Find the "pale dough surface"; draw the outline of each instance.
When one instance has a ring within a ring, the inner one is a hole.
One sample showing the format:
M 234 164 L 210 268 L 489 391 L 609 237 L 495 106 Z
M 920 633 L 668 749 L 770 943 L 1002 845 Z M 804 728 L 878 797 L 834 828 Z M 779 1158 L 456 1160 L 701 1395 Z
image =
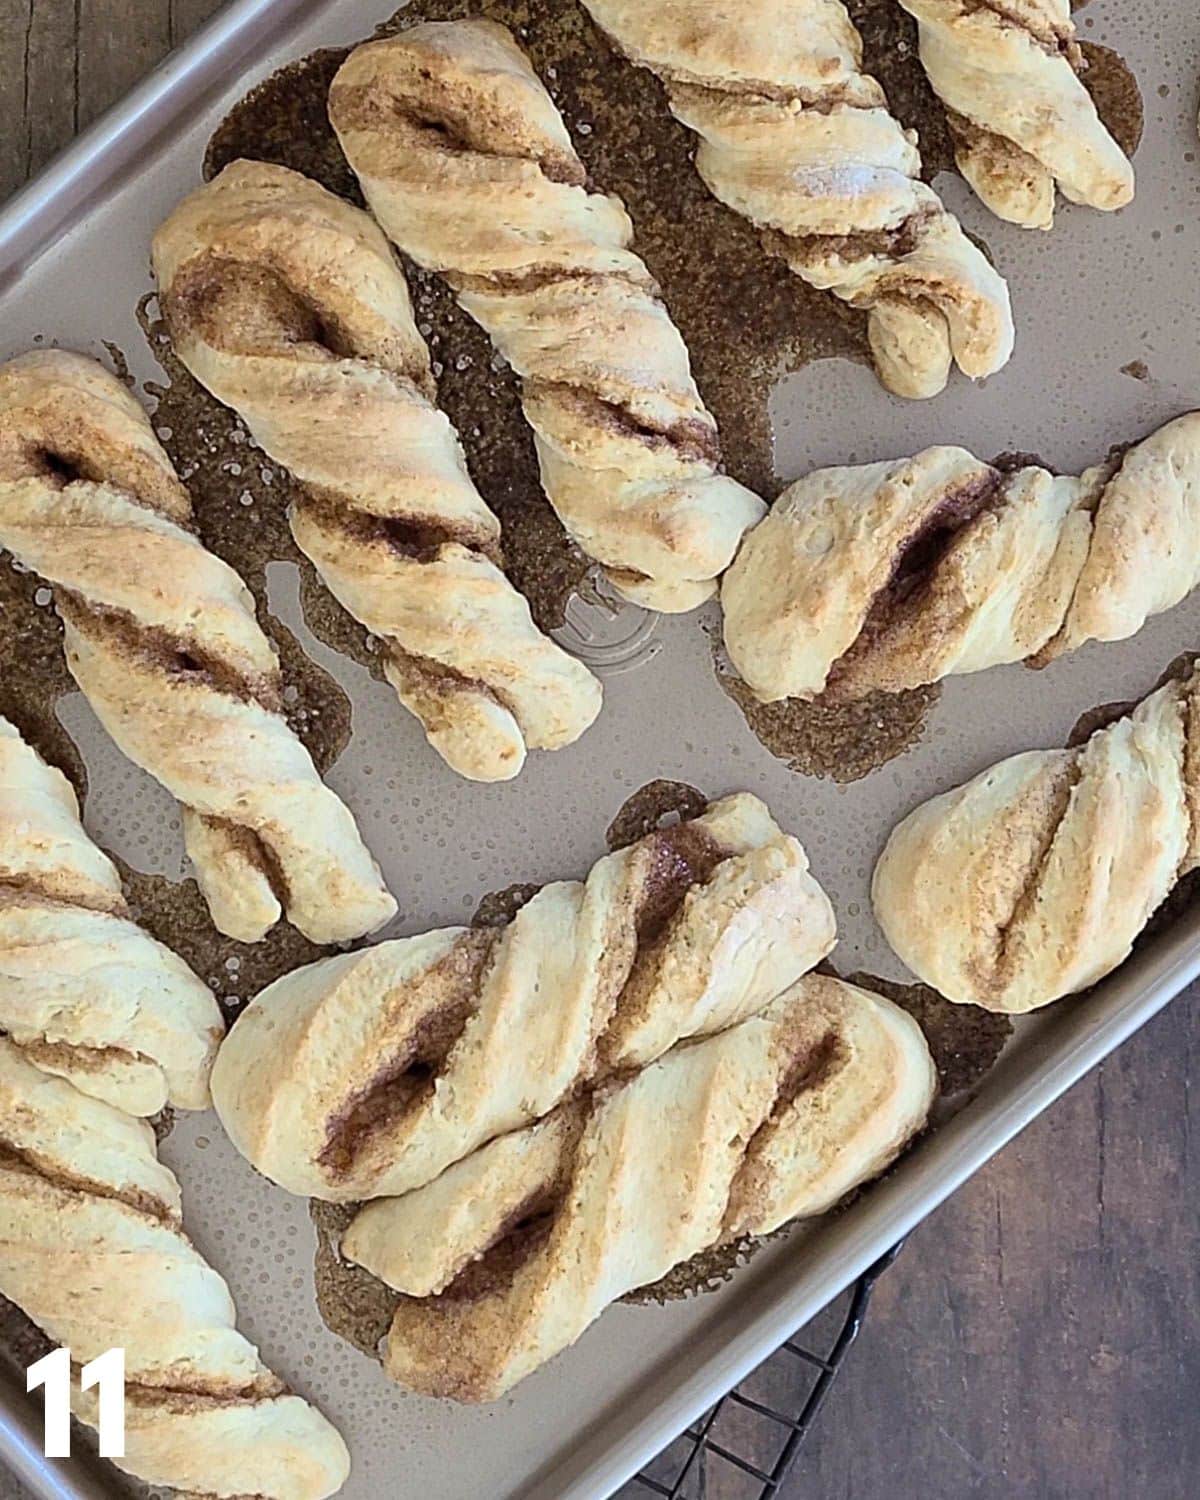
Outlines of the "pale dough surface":
M 1001 218 L 1028 228 L 1050 229 L 1053 222 L 1056 188 L 1072 201 L 1109 212 L 1126 206 L 1134 196 L 1134 173 L 1128 160 L 1101 120 L 1080 75 L 1085 65 L 1078 45 L 1069 0 L 1008 0 L 1002 4 L 980 4 L 973 0 L 899 0 L 918 23 L 921 61 L 936 92 L 948 107 L 958 166 L 985 204 Z
M 578 1338 L 612 1301 L 704 1250 L 748 1234 L 766 1234 L 792 1219 L 820 1214 L 889 1165 L 926 1118 L 937 1084 L 921 1029 L 908 1014 L 882 998 L 832 977 L 809 975 L 763 1010 L 712 1037 L 677 1047 L 641 1071 L 521 1132 L 497 1139 L 415 1193 L 367 1206 L 342 1238 L 343 1253 L 407 1296 L 397 1307 L 385 1347 L 385 1368 L 393 1378 L 416 1391 L 473 1402 L 493 1401 Z M 544 1221 L 534 1241 L 505 1243 L 514 1222 L 537 1212 Z M 463 1297 L 453 1295 L 458 1276 L 475 1283 Z
M 163 784 L 182 805 L 185 842 L 216 926 L 239 941 L 257 942 L 283 914 L 315 942 L 349 940 L 381 926 L 397 910 L 347 808 L 325 784 L 282 712 L 282 686 L 275 650 L 257 622 L 253 598 L 235 572 L 203 546 L 192 528 L 191 504 L 141 405 L 118 379 L 89 358 L 59 350 L 41 350 L 0 365 L 0 545 L 51 584 L 64 625 L 67 665 L 106 730 L 124 753 Z
M 117 1345 L 125 1350 L 125 1453 L 116 1466 L 151 1484 L 227 1500 L 323 1500 L 341 1487 L 350 1469 L 346 1446 L 330 1423 L 261 1363 L 256 1348 L 235 1329 L 235 1308 L 223 1278 L 198 1254 L 181 1227 L 179 1183 L 158 1158 L 151 1126 L 35 1068 L 9 1038 L 0 1037 L 0 1192 L 0 1291 L 81 1365 Z M 72 1381 L 75 1414 L 94 1428 L 98 1419 L 96 1391 L 81 1392 Z
M 710 1034 L 760 1010 L 832 950 L 835 938 L 834 914 L 797 841 L 781 831 L 759 799 L 743 792 L 716 802 L 692 822 L 658 832 L 596 863 L 586 881 L 545 885 L 501 931 L 452 928 L 394 941 L 311 965 L 270 984 L 239 1017 L 218 1057 L 213 1079 L 214 1102 L 230 1139 L 260 1172 L 294 1192 L 344 1202 L 417 1188 L 486 1141 L 547 1113 L 581 1085 L 653 1061 L 681 1039 Z
M 153 1116 L 165 1106 L 202 1110 L 210 1105 L 209 1076 L 225 1023 L 207 986 L 173 953 L 129 919 L 117 869 L 82 829 L 75 794 L 63 773 L 45 763 L 6 720 L 0 717 L 0 1030 L 40 1070 L 70 1079 L 79 1090 L 138 1116 Z
M 894 119 L 878 81 L 861 71 L 862 43 L 841 0 L 761 0 L 740 4 L 714 4 L 709 0 L 584 0 L 585 7 L 622 52 L 663 79 L 672 111 L 699 136 L 696 167 L 715 197 L 762 229 L 767 247 L 803 279 L 868 312 L 869 341 L 881 381 L 897 395 L 927 399 L 944 389 L 952 363 L 973 379 L 993 374 L 1010 359 L 1014 337 L 1007 284 L 921 178 L 916 135 Z
M 1078 748 L 1027 752 L 1000 762 L 965 784 L 919 806 L 894 829 L 874 872 L 872 892 L 876 916 L 893 949 L 916 975 L 951 1000 L 1009 1012 L 1027 1012 L 1094 984 L 1124 961 L 1145 924 L 1181 876 L 1197 865 L 1200 838 L 1200 677 L 1170 683 Z
M 153 263 L 175 352 L 206 389 L 241 415 L 256 443 L 297 479 L 289 515 L 294 538 L 340 604 L 378 639 L 387 678 L 450 768 L 475 781 L 503 781 L 520 773 L 528 749 L 558 749 L 578 739 L 600 712 L 601 687 L 587 668 L 535 628 L 527 603 L 500 568 L 500 524 L 470 479 L 455 429 L 438 407 L 429 354 L 414 321 L 406 281 L 380 231 L 368 216 L 296 172 L 266 163 L 238 161 L 179 205 L 154 236 Z
M 651 609 L 687 611 L 711 595 L 745 528 L 761 518 L 763 501 L 721 472 L 718 430 L 693 381 L 688 353 L 648 270 L 630 247 L 634 230 L 620 200 L 588 189 L 587 175 L 553 101 L 508 30 L 487 20 L 424 24 L 354 50 L 330 90 L 330 117 L 373 212 L 391 239 L 420 264 L 442 273 L 521 379 L 523 407 L 534 433 L 544 489 L 568 531 L 623 595 Z
M 761 701 L 798 698 L 858 699 L 875 690 L 895 692 L 1022 659 L 1039 666 L 1092 640 L 1115 641 L 1134 635 L 1150 617 L 1175 607 L 1200 581 L 1200 412 L 1179 417 L 1126 450 L 1121 458 L 1074 476 L 1056 476 L 1035 464 L 1004 474 L 959 448 L 936 447 L 899 461 L 814 471 L 783 492 L 764 521 L 747 536 L 722 585 L 725 642 L 734 665 Z

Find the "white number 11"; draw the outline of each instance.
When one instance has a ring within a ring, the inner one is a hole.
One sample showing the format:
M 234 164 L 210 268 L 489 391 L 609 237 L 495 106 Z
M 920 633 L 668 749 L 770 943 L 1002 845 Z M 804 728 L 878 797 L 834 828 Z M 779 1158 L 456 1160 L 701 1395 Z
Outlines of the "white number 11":
M 46 1457 L 70 1457 L 70 1387 L 71 1371 L 70 1350 L 58 1347 L 32 1365 L 27 1370 L 27 1392 L 44 1387 L 44 1450 Z M 81 1367 L 80 1390 L 98 1389 L 98 1418 L 99 1452 L 102 1457 L 124 1457 L 124 1349 L 115 1346 Z

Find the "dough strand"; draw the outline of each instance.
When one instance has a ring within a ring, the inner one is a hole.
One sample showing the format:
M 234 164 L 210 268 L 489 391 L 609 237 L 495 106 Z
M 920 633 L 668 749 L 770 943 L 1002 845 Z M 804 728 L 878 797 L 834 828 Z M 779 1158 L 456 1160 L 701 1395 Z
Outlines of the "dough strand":
M 180 204 L 155 235 L 152 259 L 174 351 L 203 386 L 241 415 L 258 446 L 296 478 L 289 516 L 294 539 L 340 604 L 379 640 L 386 675 L 437 751 L 457 773 L 478 781 L 508 780 L 522 769 L 528 748 L 557 749 L 574 742 L 592 723 L 600 710 L 601 687 L 586 667 L 536 629 L 527 602 L 501 571 L 500 524 L 471 482 L 454 428 L 439 409 L 427 348 L 415 324 L 405 280 L 384 238 L 369 217 L 298 173 L 269 164 L 239 160 Z
M 913 1018 L 889 1001 L 832 977 L 809 975 L 761 1012 L 706 1040 L 674 1049 L 658 1062 L 572 1103 L 529 1129 L 497 1139 L 415 1193 L 366 1206 L 343 1235 L 342 1253 L 402 1293 L 385 1344 L 385 1370 L 417 1392 L 472 1402 L 493 1401 L 578 1338 L 614 1299 L 657 1280 L 699 1252 L 827 1211 L 858 1185 L 884 1170 L 924 1122 L 935 1092 L 935 1073 L 923 1035 Z
M 784 491 L 765 520 L 748 536 L 722 584 L 725 642 L 735 667 L 762 702 L 788 698 L 854 701 L 876 691 L 897 692 L 1022 659 L 1038 667 L 1093 640 L 1128 639 L 1152 616 L 1174 608 L 1200 581 L 1200 411 L 1173 420 L 1117 457 L 1078 476 L 1057 476 L 1034 464 L 1004 473 L 957 447 L 932 447 L 910 459 L 815 471 Z
M 308 752 L 284 720 L 279 666 L 273 647 L 258 624 L 251 595 L 233 570 L 206 549 L 193 531 L 191 503 L 139 404 L 119 380 L 90 359 L 59 349 L 23 354 L 0 367 L 0 545 L 50 584 L 64 626 L 67 666 L 103 725 L 124 753 L 163 784 L 181 803 L 185 841 L 214 922 L 221 931 L 243 942 L 258 941 L 283 913 L 314 942 L 333 942 L 361 936 L 391 918 L 396 908 L 346 806 L 322 783 Z
M 1085 66 L 1068 0 L 1009 0 L 981 5 L 977 0 L 899 0 L 918 23 L 920 58 L 933 88 L 947 107 L 958 167 L 983 202 L 1001 218 L 1027 228 L 1050 229 L 1053 223 L 1056 186 L 1072 201 L 1109 212 L 1126 206 L 1134 196 L 1134 173 L 1128 160 L 1101 120 L 1081 76 Z
M 651 1062 L 683 1038 L 707 1035 L 761 1009 L 827 954 L 835 943 L 835 918 L 798 842 L 780 830 L 761 801 L 744 792 L 711 804 L 701 817 L 653 833 L 596 863 L 586 881 L 543 886 L 502 930 L 449 928 L 383 944 L 303 968 L 268 986 L 242 1013 L 219 1054 L 213 1077 L 213 1100 L 230 1139 L 259 1171 L 291 1191 L 336 1202 L 409 1191 L 487 1141 L 547 1113 L 583 1084 Z
M 84 832 L 73 790 L 63 773 L 45 763 L 6 720 L 0 717 L 0 1030 L 33 1066 L 71 1080 L 79 1090 L 137 1116 L 153 1116 L 164 1108 L 204 1109 L 210 1106 L 209 1077 L 225 1023 L 208 987 L 174 954 L 131 921 L 115 866 Z
M 632 226 L 620 200 L 589 190 L 587 175 L 553 101 L 505 27 L 479 19 L 422 25 L 355 49 L 334 80 L 329 97 L 330 118 L 374 215 L 394 242 L 422 266 L 442 273 L 521 379 L 524 411 L 534 432 L 544 490 L 569 533 L 627 599 L 660 611 L 686 612 L 710 597 L 744 530 L 762 516 L 763 501 L 722 473 L 718 433 L 692 379 L 688 352 L 644 263 L 631 251 Z
M 585 7 L 621 52 L 662 79 L 672 112 L 701 138 L 695 166 L 716 198 L 762 230 L 766 246 L 804 280 L 868 312 L 868 337 L 879 377 L 897 395 L 921 400 L 940 393 L 953 363 L 973 379 L 993 374 L 1009 361 L 1014 337 L 1007 285 L 921 177 L 917 136 L 892 117 L 879 82 L 861 71 L 862 42 L 841 0 L 757 0 L 715 5 L 711 0 L 582 0 Z

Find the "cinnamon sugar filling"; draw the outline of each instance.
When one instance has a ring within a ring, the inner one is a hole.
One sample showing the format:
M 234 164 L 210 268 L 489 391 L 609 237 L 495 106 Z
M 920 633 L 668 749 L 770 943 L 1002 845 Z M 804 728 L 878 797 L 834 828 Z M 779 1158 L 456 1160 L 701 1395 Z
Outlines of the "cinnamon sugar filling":
M 231 820 L 204 814 L 204 823 L 221 830 L 226 839 L 252 867 L 259 871 L 282 909 L 288 910 L 291 900 L 290 884 L 283 865 L 266 839 L 251 827 L 235 823 Z
M 114 445 L 105 433 L 77 414 L 57 410 L 50 414 L 35 410 L 0 415 L 0 426 L 8 427 L 10 432 L 0 432 L 0 482 L 16 482 L 33 477 L 61 492 L 78 483 L 108 486 L 123 492 L 135 504 L 164 516 L 185 529 L 192 529 L 191 499 L 182 484 L 162 466 L 138 451 Z
M 889 579 L 871 602 L 855 641 L 831 666 L 823 695 L 835 701 L 845 678 L 853 679 L 854 668 L 881 643 L 901 616 L 919 610 L 921 598 L 930 591 L 940 564 L 963 531 L 1002 499 L 1004 477 L 996 471 L 947 493 L 897 551 Z
M 438 998 L 418 1021 L 408 1027 L 395 1050 L 362 1088 L 348 1098 L 327 1121 L 325 1144 L 318 1157 L 319 1166 L 331 1177 L 349 1176 L 356 1162 L 380 1136 L 399 1123 L 432 1093 L 439 1073 L 476 1010 L 483 974 L 495 950 L 496 934 L 492 931 L 471 931 L 458 940 L 450 952 L 421 975 L 418 983 L 433 987 Z M 404 1004 L 402 996 L 392 998 L 392 1003 Z
M 438 1077 L 478 1007 L 480 991 L 505 923 L 473 930 L 458 941 L 450 953 L 421 976 L 420 984 L 436 986 L 441 993 L 418 1021 L 407 1029 L 393 1053 L 381 1064 L 369 1081 L 330 1116 L 318 1164 L 332 1178 L 347 1177 L 373 1144 L 423 1104 L 433 1092 Z M 651 834 L 651 864 L 634 919 L 637 945 L 628 972 L 614 976 L 617 989 L 613 1014 L 619 1014 L 621 999 L 632 976 L 668 937 L 668 930 L 690 889 L 707 881 L 729 852 L 704 830 L 687 821 Z M 599 1072 L 582 1082 L 580 1093 L 590 1093 L 607 1074 L 602 1058 Z M 534 894 L 534 888 L 522 887 L 522 893 Z
M 340 84 L 330 92 L 331 112 L 341 131 L 404 131 L 425 147 L 451 156 L 476 155 L 503 160 L 527 161 L 538 167 L 551 182 L 583 187 L 587 175 L 581 163 L 566 153 L 552 150 L 537 151 L 533 141 L 522 138 L 526 126 L 518 112 L 506 110 L 498 99 L 474 97 L 469 89 L 463 91 L 465 97 L 455 97 L 451 83 L 438 79 L 428 66 L 417 68 L 416 75 L 428 88 L 424 93 L 377 85 Z
M 542 381 L 534 378 L 524 381 L 525 389 L 531 397 L 543 397 L 568 410 L 573 410 L 580 419 L 592 425 L 640 443 L 653 450 L 671 449 L 682 461 L 700 463 L 716 470 L 721 460 L 721 447 L 715 424 L 698 418 L 683 419 L 667 427 L 657 427 L 637 416 L 626 407 L 607 400 L 584 388 L 563 382 Z
M 577 1154 L 589 1118 L 594 1109 L 594 1099 L 570 1104 L 560 1116 L 565 1133 L 554 1175 L 536 1186 L 499 1226 L 488 1246 L 457 1273 L 443 1291 L 430 1297 L 407 1299 L 425 1307 L 476 1301 L 508 1290 L 523 1267 L 547 1245 L 571 1187 Z
M 23 871 L 14 872 L 0 869 L 0 910 L 11 907 L 40 905 L 71 906 L 118 917 L 128 917 L 128 906 L 122 894 L 106 890 L 87 883 L 77 890 L 71 883 L 74 877 L 70 871 L 55 871 L 36 874 Z
M 827 265 L 832 258 L 844 265 L 875 258 L 902 261 L 918 249 L 924 232 L 941 210 L 931 205 L 917 209 L 895 226 L 856 230 L 840 235 L 814 233 L 805 235 L 788 234 L 777 230 L 762 230 L 763 242 L 768 252 L 784 259 L 794 268 Z
M 387 644 L 390 664 L 396 677 L 407 687 L 417 690 L 424 686 L 439 697 L 460 693 L 468 693 L 486 698 L 511 714 L 520 723 L 521 715 L 503 692 L 480 678 L 473 677 L 435 659 L 408 652 L 390 640 Z M 439 728 L 426 703 L 422 710 L 422 719 L 431 733 Z
M 412 514 L 389 516 L 352 508 L 345 499 L 315 485 L 305 484 L 293 502 L 297 509 L 308 515 L 325 528 L 339 531 L 366 544 L 377 543 L 386 546 L 406 559 L 422 563 L 438 562 L 443 546 L 453 543 L 483 554 L 499 567 L 504 566 L 500 546 L 491 530 L 463 523 L 458 525 L 433 515 Z
M 240 260 L 209 251 L 196 255 L 181 268 L 161 297 L 161 311 L 173 339 L 182 343 L 190 332 L 210 346 L 234 355 L 255 356 L 305 348 L 318 358 L 363 361 L 407 382 L 433 402 L 437 392 L 424 347 L 394 335 L 372 339 L 349 326 L 335 308 L 314 296 L 310 288 L 298 288 L 269 264 Z

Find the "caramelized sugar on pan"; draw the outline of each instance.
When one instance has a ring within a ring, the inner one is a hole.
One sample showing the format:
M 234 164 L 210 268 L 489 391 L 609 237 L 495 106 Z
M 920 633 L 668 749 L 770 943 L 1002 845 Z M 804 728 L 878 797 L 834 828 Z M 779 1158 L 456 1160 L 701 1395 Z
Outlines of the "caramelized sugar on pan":
M 796 772 L 846 783 L 857 781 L 915 746 L 921 740 L 928 714 L 941 694 L 937 684 L 891 694 L 876 692 L 856 702 L 842 703 L 807 702 L 794 697 L 767 704 L 758 701 L 745 683 L 723 659 L 719 646 L 714 652 L 717 682 L 742 710 L 747 722 L 764 747 Z
M 918 1022 L 929 1046 L 937 1072 L 941 1097 L 951 1099 L 973 1090 L 990 1070 L 1014 1029 L 1010 1016 L 993 1013 L 975 1005 L 951 1003 L 931 987 L 919 983 L 905 984 L 880 978 L 867 972 L 849 975 L 849 981 L 882 994 L 908 1012 Z

